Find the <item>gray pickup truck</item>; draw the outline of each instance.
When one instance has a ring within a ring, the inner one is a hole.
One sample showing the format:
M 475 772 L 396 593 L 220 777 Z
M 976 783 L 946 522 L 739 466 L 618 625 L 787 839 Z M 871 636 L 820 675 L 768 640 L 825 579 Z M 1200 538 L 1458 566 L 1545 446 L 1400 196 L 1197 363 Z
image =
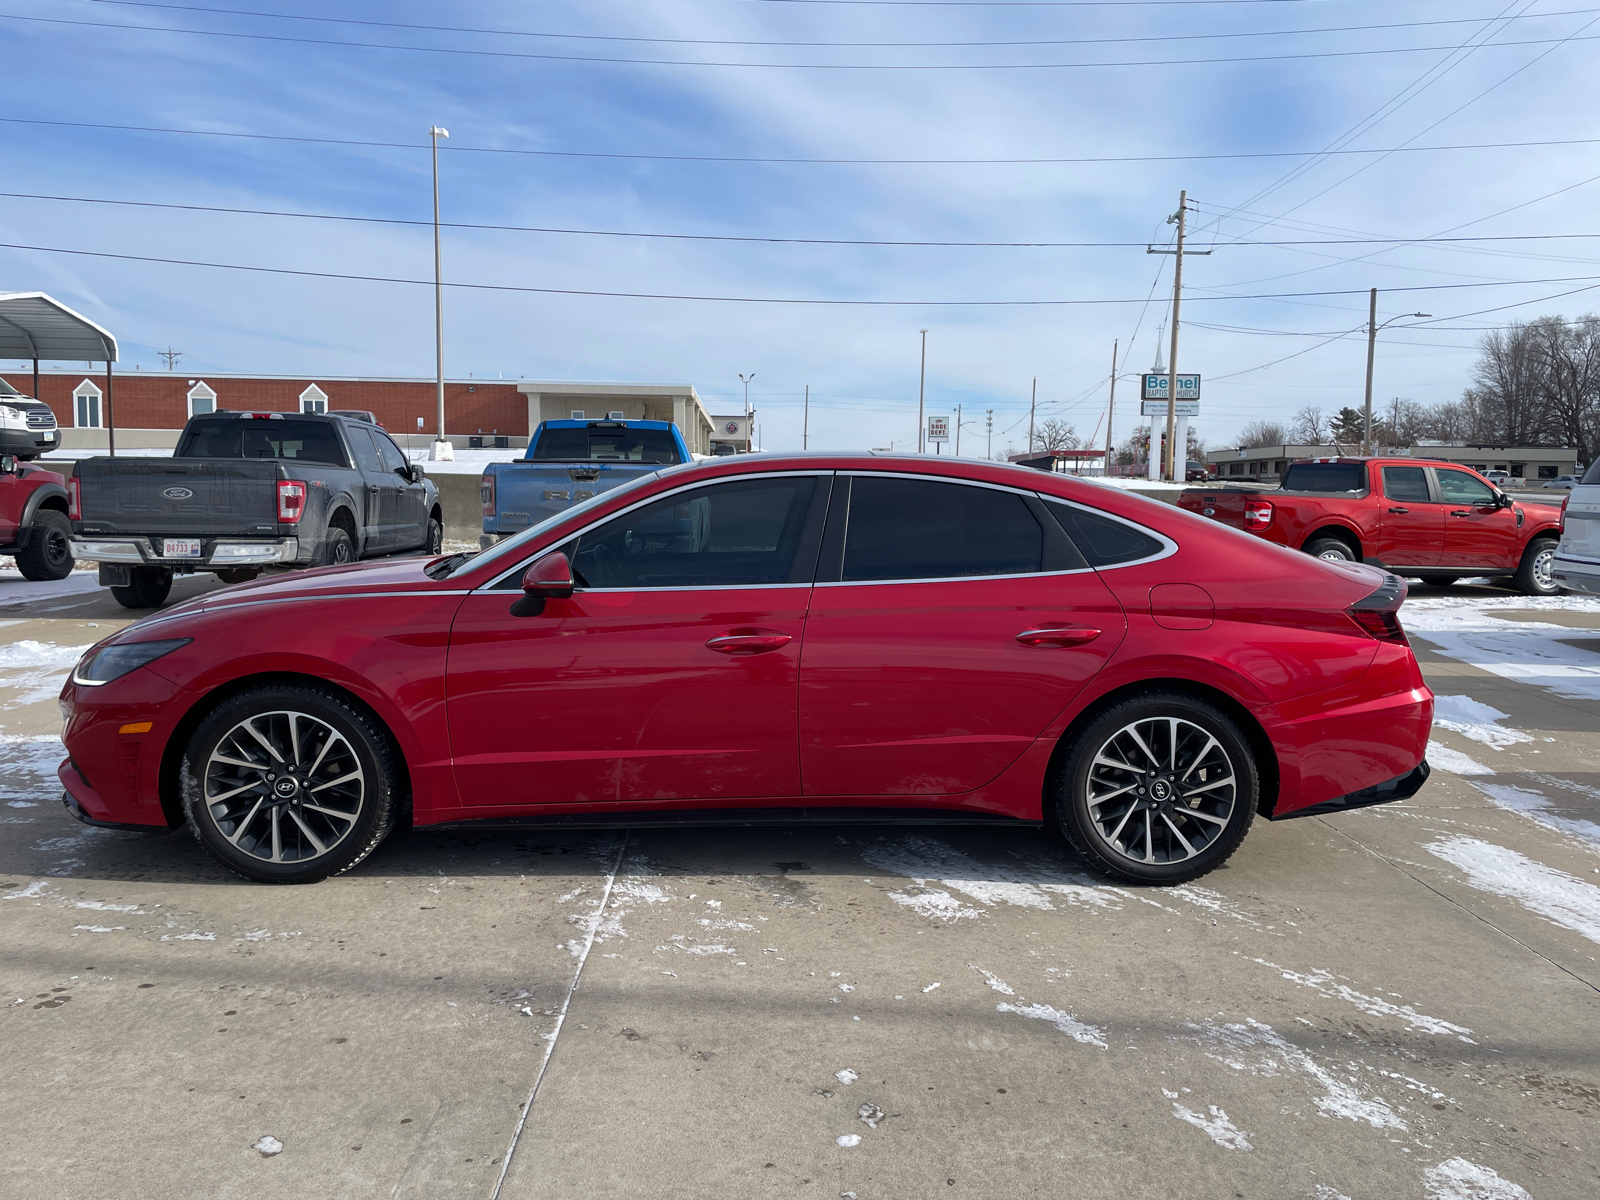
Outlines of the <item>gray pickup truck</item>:
M 74 558 L 99 563 L 99 579 L 126 608 L 153 608 L 165 602 L 175 573 L 214 572 L 225 582 L 244 582 L 265 569 L 336 565 L 363 558 L 402 553 L 440 553 L 443 518 L 437 489 L 383 431 L 365 422 L 335 416 L 270 412 L 215 412 L 190 419 L 171 457 L 97 457 L 78 461 L 67 485 Z

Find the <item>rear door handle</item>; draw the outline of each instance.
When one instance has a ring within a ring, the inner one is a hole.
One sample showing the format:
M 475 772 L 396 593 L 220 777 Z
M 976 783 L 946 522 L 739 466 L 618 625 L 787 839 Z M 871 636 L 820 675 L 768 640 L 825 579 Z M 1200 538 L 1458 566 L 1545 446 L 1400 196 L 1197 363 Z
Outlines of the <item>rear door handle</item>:
M 1084 645 L 1100 636 L 1102 630 L 1091 628 L 1074 626 L 1057 628 L 1038 628 L 1025 630 L 1016 635 L 1015 640 L 1023 645 L 1032 646 L 1050 646 L 1063 647 Z
M 705 644 L 707 648 L 720 653 L 733 654 L 756 654 L 780 648 L 793 640 L 791 635 L 780 633 L 729 633 L 711 638 Z
M 1409 513 L 1409 509 L 1404 507 L 1391 507 L 1386 510 L 1390 514 L 1404 515 Z

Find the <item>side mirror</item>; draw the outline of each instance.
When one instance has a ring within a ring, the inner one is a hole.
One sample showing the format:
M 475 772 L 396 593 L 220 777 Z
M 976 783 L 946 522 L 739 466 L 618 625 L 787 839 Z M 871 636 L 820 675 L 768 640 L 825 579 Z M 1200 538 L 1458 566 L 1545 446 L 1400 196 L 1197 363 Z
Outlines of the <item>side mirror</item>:
M 1496 507 L 1502 509 L 1512 507 L 1513 502 L 1512 498 L 1503 491 L 1497 491 L 1496 496 Z
M 425 475 L 424 467 L 418 463 L 411 463 L 405 470 L 405 474 L 409 481 L 414 484 L 423 482 Z
M 562 551 L 554 551 L 536 560 L 525 573 L 522 582 L 523 596 L 512 605 L 510 611 L 515 617 L 542 615 L 547 599 L 566 599 L 572 596 L 575 585 L 570 562 Z
M 5 455 L 0 455 L 0 474 L 17 474 L 17 461 L 14 455 L 7 454 Z

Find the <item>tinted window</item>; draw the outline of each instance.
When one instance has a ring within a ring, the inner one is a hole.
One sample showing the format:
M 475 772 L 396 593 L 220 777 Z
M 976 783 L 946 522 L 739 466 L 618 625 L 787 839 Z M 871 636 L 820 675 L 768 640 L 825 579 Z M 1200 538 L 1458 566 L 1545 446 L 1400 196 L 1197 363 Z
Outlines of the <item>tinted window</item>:
M 1445 502 L 1475 505 L 1487 505 L 1496 503 L 1494 492 L 1487 484 L 1463 471 L 1443 469 L 1436 469 L 1436 475 L 1441 497 Z
M 372 436 L 369 430 L 358 427 L 346 427 L 345 431 L 361 470 L 371 477 L 383 474 L 383 468 Z
M 1151 557 L 1162 552 L 1165 547 L 1159 540 L 1135 528 L 1104 516 L 1065 504 L 1050 502 L 1047 506 L 1091 566 L 1104 567 Z
M 1428 502 L 1430 498 L 1425 471 L 1422 467 L 1384 467 L 1382 470 L 1385 496 L 1390 499 L 1405 501 Z
M 785 477 L 715 484 L 675 495 L 608 521 L 566 547 L 583 586 L 593 588 L 638 588 L 775 584 L 788 583 L 809 502 L 816 485 L 815 477 Z
M 659 464 L 677 464 L 680 460 L 671 430 L 637 429 L 590 428 L 548 428 L 540 432 L 526 459 L 530 461 L 620 461 Z
M 1044 534 L 1021 495 L 992 489 L 924 480 L 858 476 L 853 479 L 841 579 L 848 581 L 961 577 L 1027 573 L 1041 570 Z
M 1282 488 L 1287 491 L 1334 493 L 1358 493 L 1366 489 L 1366 468 L 1364 463 L 1297 463 L 1290 466 L 1284 476 Z
M 346 465 L 346 458 L 331 424 L 290 419 L 224 419 L 190 421 L 174 457 L 277 459 Z
M 378 432 L 368 431 L 377 446 L 383 469 L 390 472 L 407 473 L 408 465 L 405 458 L 389 438 Z

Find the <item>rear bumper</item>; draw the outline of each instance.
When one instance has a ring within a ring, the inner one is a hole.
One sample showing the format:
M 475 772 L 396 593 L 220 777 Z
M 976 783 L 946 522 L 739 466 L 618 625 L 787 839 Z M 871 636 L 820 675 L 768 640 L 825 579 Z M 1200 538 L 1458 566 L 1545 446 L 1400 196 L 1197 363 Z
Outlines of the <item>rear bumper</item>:
M 155 539 L 143 536 L 104 536 L 79 534 L 71 539 L 73 555 L 76 560 L 114 564 L 214 570 L 302 561 L 301 540 L 295 537 L 264 539 L 232 538 L 201 539 L 201 553 L 196 557 L 166 557 L 155 549 Z
M 1272 821 L 1311 816 L 1319 816 L 1373 806 L 1410 798 L 1418 792 L 1432 773 L 1429 765 L 1425 760 L 1409 772 L 1385 782 L 1304 808 L 1271 816 Z
M 1600 563 L 1563 557 L 1558 551 L 1552 564 L 1552 576 L 1559 586 L 1577 592 L 1600 595 Z

